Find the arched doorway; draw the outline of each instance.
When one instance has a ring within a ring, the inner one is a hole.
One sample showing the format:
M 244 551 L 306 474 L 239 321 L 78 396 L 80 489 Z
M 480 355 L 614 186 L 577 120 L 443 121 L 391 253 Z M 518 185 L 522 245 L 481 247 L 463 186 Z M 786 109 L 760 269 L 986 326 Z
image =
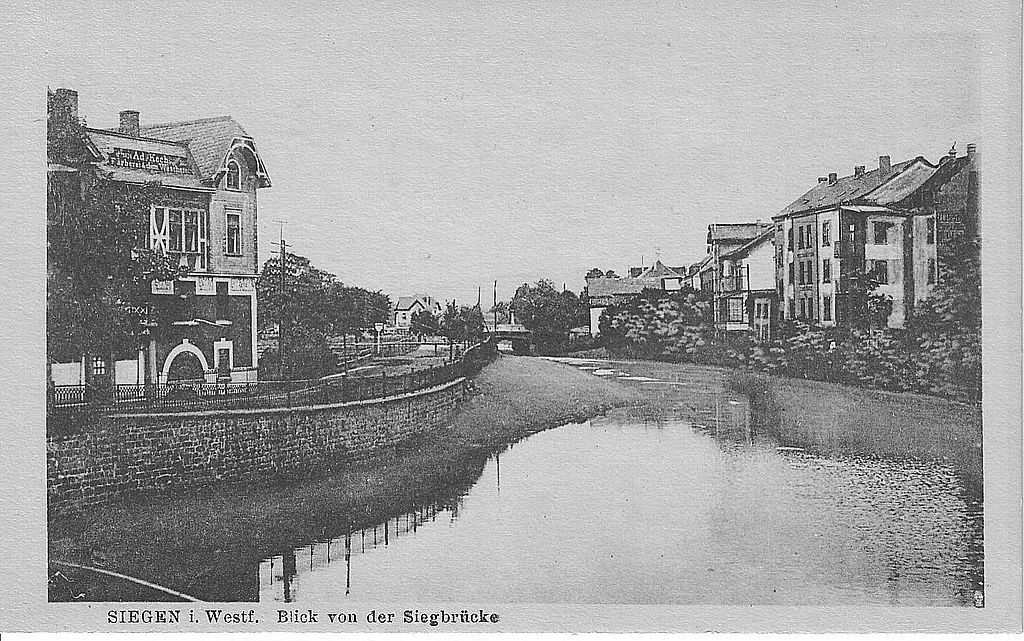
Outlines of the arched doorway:
M 209 369 L 206 358 L 200 349 L 190 342 L 185 340 L 170 351 L 166 359 L 162 371 L 162 381 L 169 383 L 194 382 L 204 382 L 206 373 Z
M 181 352 L 175 356 L 168 366 L 167 377 L 168 383 L 185 382 L 203 382 L 205 379 L 205 371 L 202 364 L 198 358 L 190 352 Z

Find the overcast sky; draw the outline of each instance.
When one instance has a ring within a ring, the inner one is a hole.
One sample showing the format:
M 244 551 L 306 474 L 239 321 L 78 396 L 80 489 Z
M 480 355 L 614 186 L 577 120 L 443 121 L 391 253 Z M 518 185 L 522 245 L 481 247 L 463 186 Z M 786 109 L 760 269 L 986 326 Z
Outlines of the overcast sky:
M 93 127 L 115 127 L 120 109 L 137 109 L 144 124 L 230 114 L 254 137 L 274 184 L 259 193 L 261 260 L 268 256 L 281 219 L 291 248 L 350 283 L 399 295 L 420 291 L 472 303 L 481 284 L 486 307 L 494 278 L 504 299 L 522 282 L 547 278 L 578 292 L 590 266 L 622 271 L 656 255 L 669 265 L 687 265 L 703 256 L 708 223 L 767 220 L 829 172 L 852 174 L 854 165 L 876 166 L 880 153 L 896 162 L 922 154 L 934 163 L 956 141 L 961 154 L 971 141 L 984 153 L 974 81 L 990 51 L 980 51 L 976 30 L 1002 28 L 1003 23 L 972 12 L 977 3 L 940 0 L 907 3 L 766 2 L 756 13 L 743 3 L 696 10 L 681 3 L 507 3 L 390 3 L 369 8 L 323 6 L 314 12 L 285 2 L 204 4 L 191 10 L 98 4 L 52 7 L 46 17 L 64 28 L 47 53 L 45 83 L 79 90 L 81 112 Z

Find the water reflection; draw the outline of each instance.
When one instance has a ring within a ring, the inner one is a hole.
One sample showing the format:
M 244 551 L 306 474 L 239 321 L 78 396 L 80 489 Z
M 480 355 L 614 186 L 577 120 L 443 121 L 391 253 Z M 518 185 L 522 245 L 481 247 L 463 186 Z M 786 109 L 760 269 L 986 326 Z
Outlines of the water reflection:
M 453 496 L 412 510 L 370 527 L 349 531 L 340 536 L 298 548 L 284 551 L 279 555 L 264 560 L 259 569 L 260 590 L 260 601 L 296 602 L 299 598 L 298 588 L 304 575 L 344 564 L 344 595 L 349 596 L 352 590 L 352 555 L 362 555 L 380 548 L 384 549 L 406 536 L 414 535 L 425 526 L 441 521 L 451 525 L 458 520 L 460 507 L 464 494 L 460 493 Z M 493 459 L 496 471 L 500 463 L 496 455 Z
M 980 499 L 970 496 L 953 467 L 937 462 L 817 454 L 781 444 L 756 429 L 745 399 L 707 389 L 681 394 L 673 390 L 655 403 L 639 403 L 595 420 L 537 434 L 489 459 L 476 482 L 372 527 L 354 530 L 265 560 L 260 567 L 260 600 L 290 602 L 325 599 L 571 603 L 651 603 L 833 605 L 874 603 L 900 605 L 973 605 L 983 579 L 982 513 Z M 679 418 L 701 394 L 699 422 Z

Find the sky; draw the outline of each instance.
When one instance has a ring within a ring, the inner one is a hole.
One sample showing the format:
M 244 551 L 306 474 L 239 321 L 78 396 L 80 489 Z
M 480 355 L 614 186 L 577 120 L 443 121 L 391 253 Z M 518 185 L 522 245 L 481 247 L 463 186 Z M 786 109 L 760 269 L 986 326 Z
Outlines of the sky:
M 51 5 L 33 18 L 62 27 L 45 50 L 41 83 L 78 90 L 81 113 L 92 127 L 116 127 L 120 109 L 140 110 L 142 124 L 231 114 L 255 139 L 274 186 L 259 192 L 260 257 L 269 257 L 282 225 L 291 249 L 350 283 L 398 296 L 418 292 L 472 304 L 481 286 L 486 309 L 494 279 L 501 299 L 508 299 L 520 284 L 545 278 L 578 292 L 590 267 L 623 271 L 659 257 L 668 265 L 688 265 L 703 257 L 708 223 L 768 220 L 831 171 L 848 176 L 856 164 L 877 167 L 878 155 L 889 154 L 894 163 L 920 155 L 936 163 L 954 141 L 962 154 L 970 141 L 986 152 L 977 84 L 998 31 L 1013 28 L 975 3 L 941 0 L 902 3 L 874 2 L 707 3 L 708 8 L 680 2 L 392 3 L 357 6 L 219 2 L 190 10 L 173 3 Z

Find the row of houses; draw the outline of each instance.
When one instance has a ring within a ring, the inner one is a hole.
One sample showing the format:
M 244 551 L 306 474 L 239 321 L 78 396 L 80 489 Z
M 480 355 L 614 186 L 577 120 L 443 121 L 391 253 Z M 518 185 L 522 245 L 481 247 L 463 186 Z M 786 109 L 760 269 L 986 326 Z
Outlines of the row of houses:
M 958 155 L 954 147 L 935 164 L 920 156 L 894 165 L 888 156 L 879 156 L 877 169 L 855 166 L 852 174 L 841 177 L 836 172 L 818 178 L 817 184 L 768 220 L 745 223 L 715 223 L 708 225 L 706 256 L 687 268 L 656 265 L 623 278 L 587 278 L 591 307 L 591 333 L 597 335 L 600 316 L 607 306 L 634 297 L 645 288 L 671 290 L 686 286 L 712 295 L 715 328 L 724 332 L 750 332 L 758 341 L 769 342 L 781 320 L 800 320 L 825 327 L 844 326 L 858 310 L 853 294 L 861 277 L 878 283 L 877 292 L 889 296 L 893 302 L 888 325 L 901 328 L 913 313 L 914 307 L 929 294 L 939 277 L 939 247 L 960 237 L 977 235 L 979 208 L 979 159 L 976 145 L 968 144 L 965 155 Z

